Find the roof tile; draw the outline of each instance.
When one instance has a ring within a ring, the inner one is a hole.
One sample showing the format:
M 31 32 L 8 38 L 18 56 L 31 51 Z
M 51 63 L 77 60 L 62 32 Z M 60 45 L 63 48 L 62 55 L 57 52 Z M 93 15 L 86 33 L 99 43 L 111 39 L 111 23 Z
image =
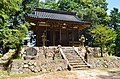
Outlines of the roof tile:
M 37 8 L 33 14 L 28 14 L 29 17 L 36 18 L 49 19 L 59 20 L 68 21 L 81 22 L 83 21 L 79 21 L 81 20 L 76 16 L 77 15 L 73 12 L 59 11 L 55 10 L 43 9 L 39 9 Z

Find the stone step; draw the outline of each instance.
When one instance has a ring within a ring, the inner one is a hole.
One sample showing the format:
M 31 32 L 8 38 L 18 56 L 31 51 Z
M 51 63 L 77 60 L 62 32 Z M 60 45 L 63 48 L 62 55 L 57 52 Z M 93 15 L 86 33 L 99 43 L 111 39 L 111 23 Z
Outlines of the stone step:
M 64 50 L 73 50 L 73 48 L 61 48 Z
M 76 54 L 76 52 L 74 51 L 63 51 L 64 53 L 68 54 L 71 53 L 69 54 L 73 53 Z
M 67 58 L 74 59 L 80 59 L 80 57 L 76 56 L 66 56 Z
M 73 53 L 64 53 L 65 55 L 74 56 L 79 56 L 77 54 Z
M 69 55 L 78 55 L 74 52 L 64 52 L 64 54 Z
M 71 52 L 67 53 L 63 53 L 66 55 L 74 55 L 79 56 L 75 53 L 69 53 Z
M 88 70 L 90 68 L 87 67 L 85 68 L 73 68 L 73 70 L 76 70 L 74 71 L 79 70 Z
M 80 57 L 76 54 L 67 54 L 65 53 L 66 56 L 75 57 Z
M 77 55 L 75 52 L 64 52 L 64 54 L 68 54 Z
M 74 65 L 71 67 L 76 68 L 87 68 L 85 67 L 89 68 L 88 67 L 87 65 Z
M 70 63 L 71 66 L 78 65 L 87 65 L 84 63 Z
M 80 58 L 78 55 L 70 54 L 65 54 L 67 58 L 68 57 L 72 57 L 77 58 L 75 57 Z
M 84 61 L 81 60 L 72 60 L 68 62 L 72 63 L 80 63 Z
M 73 61 L 75 60 L 76 61 L 83 61 L 79 58 L 69 58 L 67 57 L 68 60 L 70 61 L 74 60 Z
M 77 62 L 68 62 L 72 65 L 77 65 L 78 63 L 78 65 L 82 64 L 85 65 L 85 63 L 83 62 L 75 63 Z
M 73 52 L 75 50 L 71 49 L 73 50 L 69 49 L 63 49 L 63 52 L 71 52 L 69 51 Z
M 63 51 L 75 51 L 72 49 L 63 49 Z
M 85 63 L 81 60 L 69 60 L 70 63 Z
M 88 67 L 83 61 L 72 48 L 64 48 L 66 49 L 63 48 L 64 51 L 63 51 L 70 64 L 73 68 L 74 71 L 74 69 L 77 70 L 81 70 L 89 68 Z

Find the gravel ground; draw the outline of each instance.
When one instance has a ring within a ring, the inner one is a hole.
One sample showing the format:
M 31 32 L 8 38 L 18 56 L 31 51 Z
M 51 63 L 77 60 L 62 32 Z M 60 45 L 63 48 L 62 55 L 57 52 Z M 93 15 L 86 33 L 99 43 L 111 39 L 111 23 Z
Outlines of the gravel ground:
M 40 75 L 27 77 L 21 78 L 22 79 L 120 79 L 120 69 L 88 69 L 90 70 L 86 70 L 72 71 L 66 71 L 52 72 Z

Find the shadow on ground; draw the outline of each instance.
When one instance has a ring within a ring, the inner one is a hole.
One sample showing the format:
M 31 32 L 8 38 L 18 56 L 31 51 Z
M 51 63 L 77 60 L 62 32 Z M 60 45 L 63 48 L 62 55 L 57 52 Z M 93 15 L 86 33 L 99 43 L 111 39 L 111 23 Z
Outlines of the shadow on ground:
M 110 70 L 112 71 L 108 71 L 108 75 L 99 75 L 97 76 L 101 79 L 120 79 L 120 70 Z

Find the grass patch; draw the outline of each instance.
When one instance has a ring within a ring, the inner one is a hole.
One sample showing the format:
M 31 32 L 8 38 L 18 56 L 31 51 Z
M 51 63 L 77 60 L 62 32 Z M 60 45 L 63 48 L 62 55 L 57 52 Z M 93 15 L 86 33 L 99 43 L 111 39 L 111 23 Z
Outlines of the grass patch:
M 105 58 L 120 58 L 116 56 L 104 56 L 106 57 L 102 57 Z
M 31 73 L 33 72 L 29 73 L 17 74 L 10 74 L 9 76 L 7 72 L 3 72 L 5 73 L 0 73 L 0 79 L 23 79 L 25 77 L 36 76 L 42 74 L 43 74 L 43 72 L 35 73 Z M 44 73 L 45 73 L 45 72 L 44 71 Z
M 101 56 L 95 58 L 120 58 L 120 57 L 114 56 L 108 56 L 100 57 Z
M 24 79 L 25 77 L 29 77 L 27 78 L 31 77 L 33 78 L 36 77 L 34 78 L 38 79 L 40 78 L 36 78 L 37 76 L 44 75 L 42 78 L 39 79 L 59 79 L 59 78 L 62 79 L 77 79 L 76 76 L 77 75 L 73 73 L 68 71 L 59 71 L 57 72 L 49 72 L 51 73 L 45 72 L 34 73 L 30 73 L 16 74 L 12 74 L 8 75 L 7 73 L 8 72 L 0 73 L 0 79 Z

